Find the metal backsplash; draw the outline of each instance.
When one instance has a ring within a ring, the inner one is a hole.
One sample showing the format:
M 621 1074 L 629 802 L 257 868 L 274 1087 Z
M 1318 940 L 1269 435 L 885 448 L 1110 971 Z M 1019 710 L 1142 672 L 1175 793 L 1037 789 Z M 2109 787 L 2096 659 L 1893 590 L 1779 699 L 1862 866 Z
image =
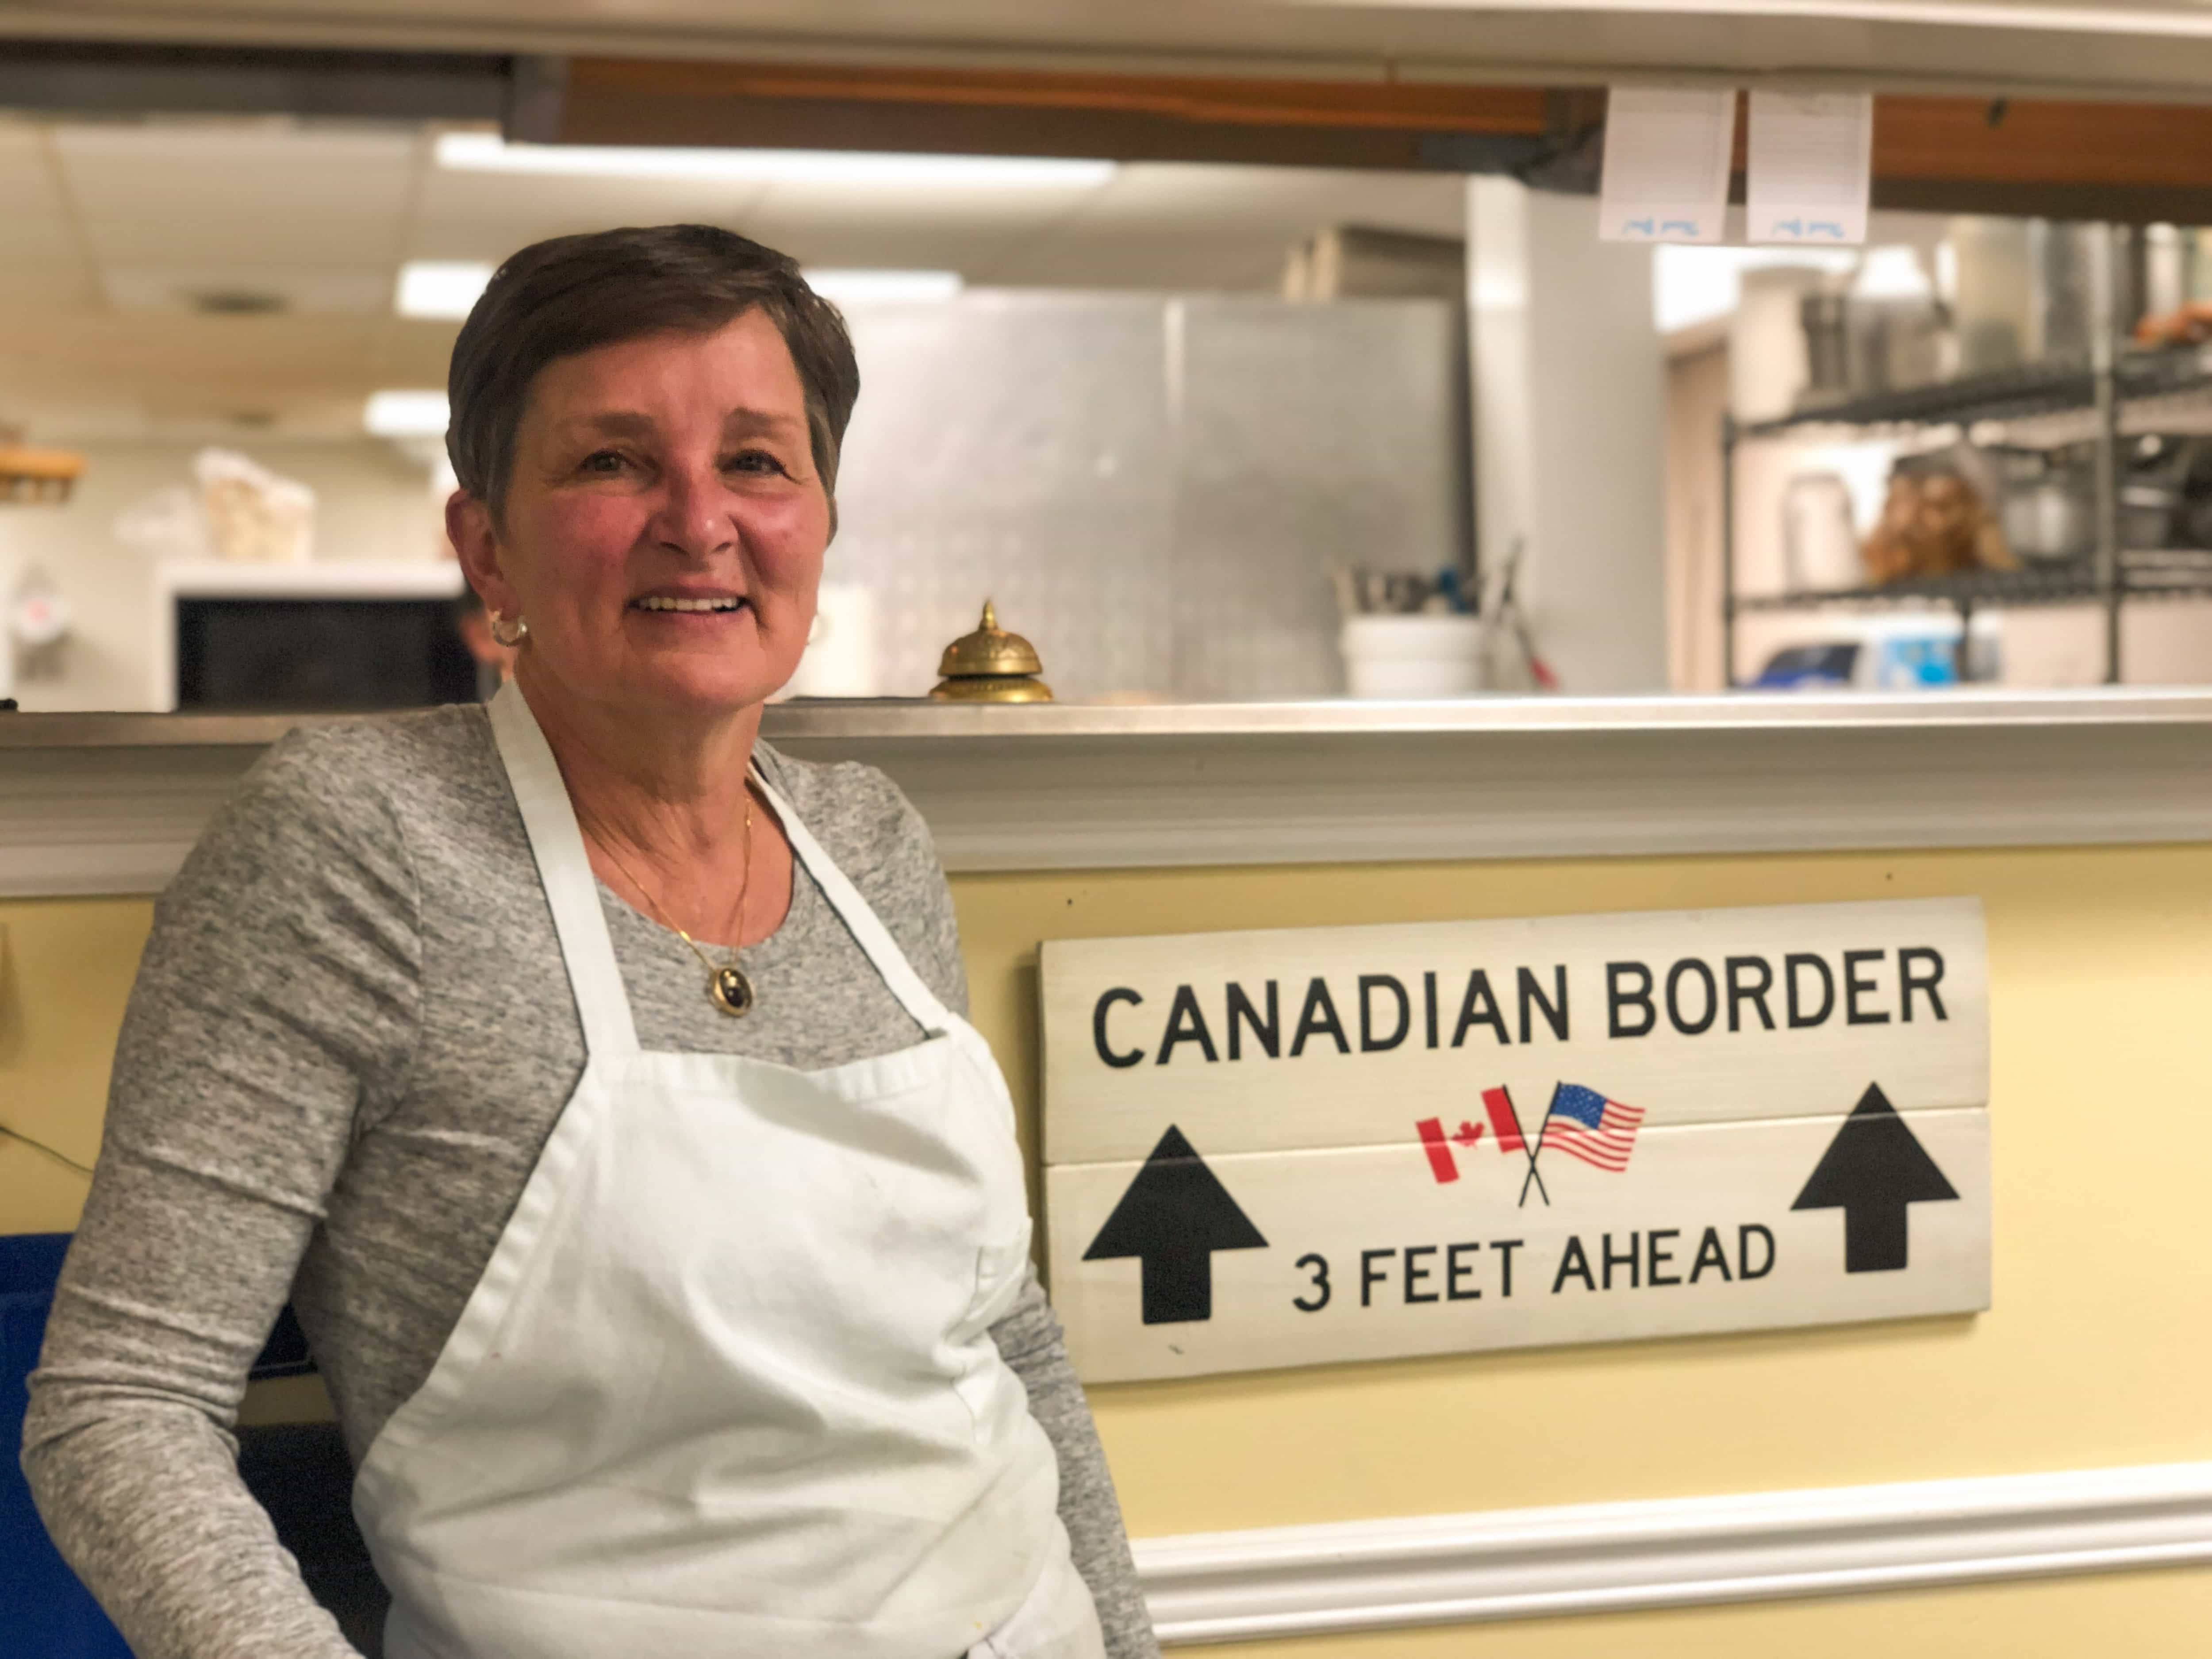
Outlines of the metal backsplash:
M 1459 363 L 1449 306 L 1438 301 L 1360 301 L 1300 306 L 1265 299 L 982 291 L 948 302 L 849 307 L 864 384 L 840 468 L 841 531 L 829 555 L 827 578 L 866 583 L 878 596 L 884 689 L 908 695 L 927 689 L 945 642 L 974 627 L 982 599 L 995 599 L 1003 623 L 1032 638 L 1063 697 L 1133 693 L 1189 697 L 1299 696 L 1341 689 L 1329 568 L 1338 562 L 1431 571 L 1454 561 L 1458 453 L 1452 392 Z

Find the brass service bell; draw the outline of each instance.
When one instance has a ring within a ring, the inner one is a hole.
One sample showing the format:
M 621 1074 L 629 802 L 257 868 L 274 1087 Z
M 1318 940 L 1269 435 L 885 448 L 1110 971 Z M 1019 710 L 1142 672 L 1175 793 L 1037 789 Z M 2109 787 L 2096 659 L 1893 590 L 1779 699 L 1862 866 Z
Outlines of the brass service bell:
M 993 603 L 986 600 L 978 629 L 950 643 L 940 661 L 941 681 L 928 694 L 936 700 L 1030 702 L 1053 701 L 1053 692 L 1040 678 L 1042 665 L 1029 640 L 999 627 Z

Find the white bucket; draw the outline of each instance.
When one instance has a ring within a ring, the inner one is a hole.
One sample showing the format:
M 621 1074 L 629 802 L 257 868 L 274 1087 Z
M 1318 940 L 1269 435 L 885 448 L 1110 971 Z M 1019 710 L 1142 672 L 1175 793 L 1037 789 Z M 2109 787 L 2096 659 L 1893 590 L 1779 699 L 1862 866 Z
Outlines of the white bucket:
M 1374 614 L 1348 617 L 1340 636 L 1349 695 L 1355 698 L 1414 699 L 1467 696 L 1480 690 L 1480 619 L 1467 614 Z

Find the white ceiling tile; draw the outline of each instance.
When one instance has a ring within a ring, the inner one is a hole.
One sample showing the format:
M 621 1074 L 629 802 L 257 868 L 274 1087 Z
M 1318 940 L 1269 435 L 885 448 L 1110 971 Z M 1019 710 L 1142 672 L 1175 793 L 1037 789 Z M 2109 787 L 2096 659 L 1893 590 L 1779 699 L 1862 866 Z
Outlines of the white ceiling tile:
M 787 217 L 767 211 L 754 211 L 708 221 L 702 215 L 685 216 L 693 221 L 719 223 L 796 258 L 802 264 L 961 269 L 974 261 L 995 258 L 1006 246 L 1039 234 L 1048 222 L 976 223 L 941 215 L 874 216 L 857 220 Z M 668 222 L 672 220 L 547 217 L 501 220 L 496 225 L 473 219 L 426 218 L 414 225 L 408 239 L 409 258 L 496 260 L 538 240 L 629 222 Z
M 537 240 L 623 225 L 691 222 L 721 225 L 815 264 L 823 258 L 817 248 L 882 247 L 891 263 L 914 264 L 919 256 L 900 248 L 1000 246 L 1013 237 L 1036 234 L 1066 215 L 1066 203 L 969 203 L 947 204 L 911 201 L 879 201 L 865 210 L 848 210 L 790 189 L 751 192 L 754 201 L 685 199 L 657 190 L 641 194 L 622 181 L 593 180 L 592 193 L 575 201 L 549 200 L 542 191 L 482 210 L 457 211 L 443 191 L 428 198 L 408 234 L 408 257 L 497 259 Z
M 197 201 L 226 216 L 343 211 L 373 218 L 400 213 L 410 200 L 421 149 L 413 133 L 323 129 L 264 122 L 150 123 L 57 127 L 53 139 L 68 187 L 88 216 L 172 211 L 180 201 Z
M 146 408 L 222 416 L 247 412 L 277 417 L 342 398 L 358 407 L 374 383 L 361 324 L 337 328 L 320 319 L 309 328 L 289 318 L 289 327 L 270 327 L 258 318 L 210 328 L 203 319 L 179 319 L 158 327 L 63 327 L 28 339 L 0 331 L 0 392 L 46 385 L 70 388 L 71 394 L 128 400 Z M 8 395 L 4 402 L 22 417 L 45 423 L 46 403 Z
M 79 261 L 53 261 L 39 263 L 0 261 L 0 310 L 16 313 L 36 313 L 42 325 L 50 328 L 64 316 L 100 306 L 103 297 L 94 277 Z
M 740 228 L 733 218 L 710 219 L 702 215 L 608 215 L 546 213 L 536 216 L 506 216 L 495 220 L 465 215 L 425 216 L 410 224 L 405 240 L 405 258 L 414 259 L 499 262 L 524 247 L 544 240 L 627 226 L 678 222 L 706 222 Z
M 249 301 L 264 297 L 279 302 L 275 309 L 297 314 L 380 315 L 392 306 L 392 276 L 380 269 L 348 266 L 179 265 L 131 265 L 109 264 L 100 267 L 100 280 L 111 304 L 119 310 L 191 313 L 210 308 L 243 310 Z
M 419 234 L 466 240 L 466 257 L 495 258 L 540 237 L 629 225 L 690 222 L 731 225 L 756 205 L 764 189 L 757 184 L 688 180 L 653 180 L 457 172 L 432 168 L 424 176 L 417 210 Z M 412 249 L 416 257 L 464 257 L 460 255 Z
M 10 156 L 20 151 L 42 149 L 51 123 L 32 116 L 0 111 L 0 158 Z
M 0 143 L 0 259 L 7 257 L 9 244 L 15 240 L 16 221 L 23 216 L 58 215 L 67 212 L 69 203 L 44 147 Z
M 388 294 L 404 258 L 495 260 L 538 239 L 618 225 L 697 222 L 728 225 L 815 266 L 954 269 L 975 283 L 1271 291 L 1290 242 L 1324 225 L 1351 222 L 1457 234 L 1463 207 L 1463 182 L 1444 176 L 1130 164 L 1103 186 L 957 188 L 449 173 L 429 166 L 430 133 L 262 121 L 47 122 L 0 114 L 0 387 L 14 394 L 31 369 L 76 398 L 150 409 L 305 410 L 339 406 L 379 386 L 441 383 L 455 325 L 392 318 Z M 289 315 L 210 319 L 170 308 L 176 290 L 268 288 L 293 294 Z
M 19 264 L 83 263 L 83 251 L 75 224 L 60 213 L 20 212 L 4 214 L 4 225 L 0 225 L 0 269 Z
M 455 323 L 391 318 L 376 330 L 368 361 L 372 387 L 444 386 L 459 325 Z
M 130 215 L 87 215 L 82 221 L 85 236 L 95 258 L 104 264 L 201 265 L 248 264 L 359 264 L 396 272 L 402 235 L 398 216 L 374 216 L 326 208 L 318 210 L 293 210 L 280 213 L 238 213 L 219 207 L 199 211 L 167 210 Z

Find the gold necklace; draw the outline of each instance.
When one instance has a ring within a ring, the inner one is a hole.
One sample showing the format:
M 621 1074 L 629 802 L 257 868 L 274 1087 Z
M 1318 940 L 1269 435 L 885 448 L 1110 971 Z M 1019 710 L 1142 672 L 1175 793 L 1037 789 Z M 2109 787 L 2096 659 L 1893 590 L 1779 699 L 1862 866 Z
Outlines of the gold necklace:
M 752 799 L 749 785 L 746 790 L 743 833 L 743 865 L 737 915 L 740 944 L 732 948 L 732 960 L 726 964 L 716 963 L 688 933 L 668 918 L 651 892 L 605 841 L 601 848 L 642 896 L 657 921 L 683 939 L 708 971 L 708 997 L 722 1013 L 734 1018 L 745 1016 L 755 1006 L 756 995 L 752 983 L 740 966 L 746 896 L 749 892 L 752 832 Z

